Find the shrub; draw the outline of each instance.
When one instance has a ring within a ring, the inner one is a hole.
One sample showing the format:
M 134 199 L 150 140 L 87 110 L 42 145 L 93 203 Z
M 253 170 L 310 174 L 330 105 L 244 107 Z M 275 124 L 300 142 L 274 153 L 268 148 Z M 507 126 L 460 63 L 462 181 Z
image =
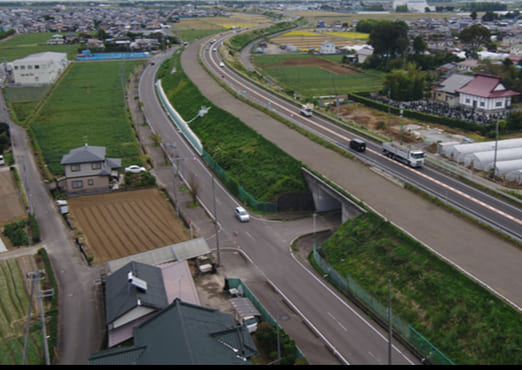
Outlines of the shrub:
M 28 237 L 24 229 L 26 225 L 25 219 L 20 221 L 5 225 L 4 230 L 4 235 L 9 238 L 9 239 L 14 246 L 29 245 Z

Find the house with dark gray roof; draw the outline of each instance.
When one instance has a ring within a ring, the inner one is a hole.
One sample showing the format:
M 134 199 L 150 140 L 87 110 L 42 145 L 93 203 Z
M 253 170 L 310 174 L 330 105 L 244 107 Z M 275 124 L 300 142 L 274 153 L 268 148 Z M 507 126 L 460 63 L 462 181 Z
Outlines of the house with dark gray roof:
M 133 345 L 128 347 L 118 347 L 92 354 L 87 361 L 91 365 L 228 365 L 251 364 L 250 358 L 258 353 L 246 326 L 238 325 L 231 314 L 208 308 L 184 302 L 177 298 L 168 306 L 146 321 L 134 328 Z
M 453 73 L 446 79 L 440 83 L 440 87 L 436 88 L 434 92 L 434 100 L 440 102 L 445 103 L 451 107 L 455 107 L 459 105 L 459 93 L 455 90 L 459 89 L 469 83 L 474 78 L 473 76 L 456 73 Z
M 161 268 L 143 263 L 132 261 L 107 277 L 105 293 L 105 310 L 108 335 L 108 347 L 112 347 L 125 341 L 132 337 L 134 327 L 148 319 L 169 304 Z
M 70 150 L 70 152 L 62 157 L 60 164 L 64 166 L 65 172 L 65 177 L 59 180 L 58 186 L 64 190 L 69 194 L 78 193 L 85 193 L 109 191 L 111 179 L 119 177 L 118 171 L 121 167 L 121 159 L 117 158 L 105 158 L 105 147 L 95 146 L 90 146 L 86 144 L 84 146 Z

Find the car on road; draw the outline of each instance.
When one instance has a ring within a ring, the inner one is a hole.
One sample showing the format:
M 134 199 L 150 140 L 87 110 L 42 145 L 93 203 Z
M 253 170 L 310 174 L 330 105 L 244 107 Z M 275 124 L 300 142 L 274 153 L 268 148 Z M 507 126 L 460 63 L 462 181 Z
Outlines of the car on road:
M 249 220 L 249 215 L 248 213 L 243 207 L 239 206 L 235 208 L 235 214 L 239 221 L 244 222 L 248 222 Z
M 223 62 L 220 62 L 219 65 L 220 67 L 224 67 L 225 66 Z
M 217 50 L 217 48 L 213 48 L 213 51 L 216 52 Z
M 132 165 L 125 168 L 125 172 L 137 173 L 141 173 L 146 172 L 146 169 L 143 167 L 136 165 Z

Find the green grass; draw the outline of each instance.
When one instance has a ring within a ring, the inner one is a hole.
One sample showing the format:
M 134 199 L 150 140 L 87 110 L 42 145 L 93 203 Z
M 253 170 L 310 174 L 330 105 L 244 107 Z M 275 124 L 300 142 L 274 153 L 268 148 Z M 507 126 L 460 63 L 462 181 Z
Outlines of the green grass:
M 161 80 L 165 92 L 174 107 L 186 121 L 196 116 L 201 106 L 212 107 L 206 115 L 197 119 L 190 124 L 191 128 L 200 139 L 205 150 L 219 165 L 224 171 L 258 201 L 270 202 L 276 200 L 282 193 L 305 191 L 307 187 L 301 171 L 302 163 L 296 160 L 253 130 L 237 118 L 225 111 L 215 106 L 203 96 L 197 88 L 182 71 L 178 53 L 164 63 L 158 75 Z M 177 71 L 173 74 L 170 73 L 175 65 Z
M 321 248 L 331 266 L 342 276 L 348 275 L 382 304 L 387 307 L 388 293 L 388 279 L 392 281 L 392 305 L 394 314 L 411 325 L 455 363 L 460 364 L 522 364 L 522 314 L 430 252 L 426 248 L 374 214 L 369 213 L 352 219 L 343 224 L 338 230 Z
M 141 61 L 90 62 L 74 63 L 52 93 L 39 112 L 30 122 L 30 128 L 34 133 L 46 163 L 54 176 L 64 175 L 64 170 L 60 162 L 61 158 L 72 149 L 84 145 L 85 139 L 91 146 L 106 146 L 106 157 L 122 158 L 122 167 L 132 163 L 141 163 L 139 147 L 133 132 L 130 120 L 127 115 L 125 108 L 121 75 L 127 76 Z
M 27 34 L 17 34 L 5 40 L 0 41 L 0 55 L 8 61 L 11 61 L 23 58 L 31 54 L 50 51 L 53 52 L 66 52 L 68 60 L 74 60 L 80 46 L 79 44 L 63 45 L 47 45 L 46 43 L 55 33 L 29 33 Z M 64 35 L 66 33 L 60 33 Z
M 178 37 L 182 38 L 184 42 L 185 41 L 191 42 L 195 40 L 203 38 L 207 36 L 217 34 L 228 30 L 225 27 L 220 29 L 201 29 L 183 30 L 179 30 L 175 31 Z

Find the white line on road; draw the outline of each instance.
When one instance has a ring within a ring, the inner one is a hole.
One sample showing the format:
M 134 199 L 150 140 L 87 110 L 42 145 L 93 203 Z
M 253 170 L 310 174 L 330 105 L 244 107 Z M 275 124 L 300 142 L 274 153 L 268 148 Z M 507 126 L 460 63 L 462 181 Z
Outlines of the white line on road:
M 348 331 L 346 327 L 345 326 L 341 324 L 341 322 L 334 317 L 330 312 L 327 312 L 327 313 L 343 330 L 347 332 Z

